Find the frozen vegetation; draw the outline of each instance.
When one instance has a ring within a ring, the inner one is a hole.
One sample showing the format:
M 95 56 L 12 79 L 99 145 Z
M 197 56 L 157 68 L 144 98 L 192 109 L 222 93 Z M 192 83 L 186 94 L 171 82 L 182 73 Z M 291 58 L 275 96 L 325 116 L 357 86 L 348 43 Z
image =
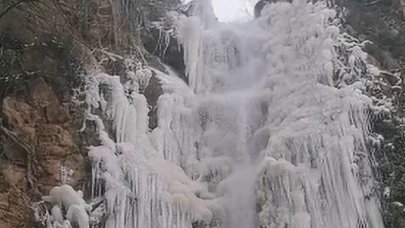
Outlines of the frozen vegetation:
M 89 106 L 87 117 L 95 122 L 101 145 L 90 148 L 89 156 L 93 163 L 92 176 L 92 197 L 105 199 L 105 217 L 103 222 L 106 228 L 189 228 L 194 227 L 247 228 L 259 227 L 268 228 L 379 228 L 383 226 L 372 170 L 372 156 L 368 149 L 369 113 L 384 111 L 372 107 L 372 100 L 364 94 L 373 74 L 365 62 L 365 56 L 356 40 L 341 32 L 334 10 L 327 8 L 325 2 L 309 3 L 301 1 L 273 3 L 265 7 L 260 18 L 249 22 L 225 24 L 217 22 L 209 1 L 197 0 L 194 4 L 192 17 L 171 13 L 177 37 L 184 48 L 188 85 L 169 69 L 165 73 L 127 58 L 126 79 L 96 71 L 86 77 L 86 101 Z M 66 220 L 80 224 L 80 228 L 88 227 L 88 208 L 80 193 L 67 186 L 55 187 L 45 199 L 55 205 L 51 215 L 54 227 L 69 227 L 61 214 L 61 208 L 67 210 Z M 158 100 L 158 126 L 154 129 L 148 129 L 149 106 L 143 92 L 152 77 L 157 77 L 161 82 L 164 93 Z M 105 128 L 109 125 L 113 133 L 109 134 Z M 101 110 L 102 114 L 97 116 L 93 110 Z
M 88 213 L 92 210 L 91 205 L 87 204 L 83 199 L 83 194 L 80 190 L 76 191 L 69 185 L 64 185 L 60 186 L 56 186 L 50 190 L 49 195 L 43 196 L 43 200 L 51 204 L 52 205 L 51 214 L 46 217 L 47 228 L 71 228 L 72 226 L 80 228 L 89 228 L 89 215 Z

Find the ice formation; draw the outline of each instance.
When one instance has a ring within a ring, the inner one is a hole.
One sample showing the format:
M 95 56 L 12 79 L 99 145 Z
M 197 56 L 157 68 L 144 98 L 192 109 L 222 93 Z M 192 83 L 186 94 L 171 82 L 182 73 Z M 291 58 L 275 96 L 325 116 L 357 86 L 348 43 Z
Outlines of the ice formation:
M 335 13 L 322 2 L 312 3 L 301 1 L 273 3 L 265 7 L 260 18 L 240 24 L 224 24 L 217 22 L 209 1 L 195 0 L 191 17 L 175 15 L 177 37 L 184 48 L 188 85 L 178 78 L 168 67 L 165 73 L 129 60 L 125 79 L 97 72 L 87 77 L 88 118 L 96 123 L 101 144 L 90 148 L 89 155 L 93 163 L 92 198 L 104 198 L 106 203 L 105 228 L 189 228 L 194 227 L 243 228 L 261 227 L 266 228 L 288 227 L 295 228 L 383 228 L 371 167 L 367 138 L 370 133 L 368 115 L 372 102 L 364 93 L 368 78 L 364 52 L 340 30 L 335 19 Z M 158 123 L 155 129 L 148 129 L 149 106 L 143 92 L 152 76 L 160 80 L 164 93 L 159 99 L 157 106 Z M 62 200 L 55 197 L 54 201 L 74 209 L 82 203 Z M 69 214 L 74 217 L 79 218 L 74 212 Z
M 80 190 L 76 191 L 69 185 L 64 185 L 60 186 L 56 186 L 52 188 L 47 196 L 43 196 L 44 201 L 52 204 L 53 206 L 51 210 L 51 213 L 48 219 L 48 228 L 72 228 L 71 224 L 75 224 L 79 228 L 89 228 L 89 213 L 92 209 L 90 205 L 86 203 L 83 199 L 83 194 Z M 66 215 L 61 212 L 66 211 Z

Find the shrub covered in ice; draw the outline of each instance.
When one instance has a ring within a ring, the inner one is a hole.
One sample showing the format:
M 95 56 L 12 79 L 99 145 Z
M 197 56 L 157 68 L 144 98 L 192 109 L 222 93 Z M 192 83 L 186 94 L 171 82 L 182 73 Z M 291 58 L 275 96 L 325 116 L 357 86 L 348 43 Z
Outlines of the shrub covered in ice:
M 91 205 L 87 204 L 84 200 L 82 191 L 76 191 L 69 185 L 63 185 L 61 186 L 56 186 L 50 190 L 49 195 L 43 196 L 43 200 L 53 205 L 50 215 L 50 223 L 52 228 L 69 228 L 72 226 L 69 224 L 76 224 L 80 228 L 89 228 L 89 214 L 88 214 L 91 210 Z M 62 211 L 66 212 L 65 215 Z

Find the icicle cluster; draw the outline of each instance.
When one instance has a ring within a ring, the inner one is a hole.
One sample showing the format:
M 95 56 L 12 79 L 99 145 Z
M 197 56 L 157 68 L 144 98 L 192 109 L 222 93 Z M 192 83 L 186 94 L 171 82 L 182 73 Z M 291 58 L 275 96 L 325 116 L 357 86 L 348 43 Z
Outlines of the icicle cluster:
M 184 49 L 189 86 L 168 69 L 166 73 L 128 61 L 125 79 L 97 72 L 88 77 L 86 102 L 90 105 L 88 119 L 96 122 L 101 145 L 90 148 L 89 155 L 93 163 L 92 196 L 105 198 L 106 204 L 105 227 L 112 228 L 181 228 L 191 228 L 193 223 L 201 226 L 222 228 L 283 227 L 302 228 L 383 227 L 374 185 L 365 137 L 369 134 L 367 111 L 373 103 L 364 93 L 364 53 L 356 46 L 339 51 L 345 40 L 335 22 L 335 12 L 321 2 L 313 4 L 302 1 L 275 3 L 265 7 L 259 19 L 241 24 L 222 24 L 217 22 L 208 1 L 200 0 L 194 2 L 192 17 L 177 16 L 176 33 Z M 158 77 L 164 93 L 159 99 L 157 106 L 158 126 L 154 129 L 148 129 L 148 114 L 150 110 L 143 92 L 151 77 Z M 95 110 L 103 114 L 97 116 Z
M 159 119 L 157 128 L 152 131 L 148 130 L 148 116 L 149 108 L 144 95 L 140 93 L 148 83 L 152 74 L 152 69 L 139 66 L 128 67 L 126 83 L 121 84 L 119 77 L 96 73 L 89 78 L 87 88 L 88 103 L 92 105 L 92 110 L 101 109 L 103 114 L 101 118 L 89 112 L 89 118 L 96 122 L 101 145 L 96 147 L 90 147 L 89 156 L 93 162 L 93 169 L 92 194 L 94 198 L 105 197 L 107 212 L 106 227 L 191 227 L 192 221 L 210 221 L 213 215 L 210 208 L 216 205 L 209 199 L 213 198 L 203 181 L 198 180 L 194 181 L 186 175 L 182 167 L 187 167 L 185 149 L 189 153 L 195 150 L 192 129 L 188 128 L 193 125 L 192 113 L 187 107 L 187 99 L 183 95 L 191 93 L 184 83 L 174 75 L 167 75 L 154 69 L 156 76 L 166 83 L 163 88 L 167 93 L 159 98 L 158 105 L 158 115 Z M 107 133 L 102 118 L 110 124 L 114 134 L 111 138 Z M 181 97 L 175 92 L 184 92 Z

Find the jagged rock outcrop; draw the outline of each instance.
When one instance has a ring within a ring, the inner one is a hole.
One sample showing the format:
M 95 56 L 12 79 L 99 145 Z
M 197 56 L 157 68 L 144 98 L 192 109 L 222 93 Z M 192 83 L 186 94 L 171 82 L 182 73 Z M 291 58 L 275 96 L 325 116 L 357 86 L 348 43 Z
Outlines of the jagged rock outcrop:
M 10 137 L 15 137 L 20 141 L 21 145 L 26 148 L 27 180 L 28 187 L 31 187 L 34 192 L 41 193 L 45 191 L 49 191 L 50 187 L 62 182 L 61 168 L 66 167 L 74 171 L 70 183 L 76 185 L 86 176 L 86 164 L 84 154 L 80 154 L 80 138 L 77 131 L 78 123 L 76 122 L 79 118 L 78 113 L 74 113 L 74 107 L 69 107 L 69 103 L 60 103 L 57 97 L 50 87 L 45 83 L 43 79 L 39 78 L 32 81 L 28 86 L 29 95 L 26 98 L 22 96 L 12 97 L 8 97 L 4 99 L 2 108 L 4 121 L 3 121 L 8 130 L 4 129 L 4 131 L 9 131 Z M 13 159 L 12 150 L 4 151 L 9 154 L 11 159 Z M 4 144 L 11 143 L 6 137 Z

